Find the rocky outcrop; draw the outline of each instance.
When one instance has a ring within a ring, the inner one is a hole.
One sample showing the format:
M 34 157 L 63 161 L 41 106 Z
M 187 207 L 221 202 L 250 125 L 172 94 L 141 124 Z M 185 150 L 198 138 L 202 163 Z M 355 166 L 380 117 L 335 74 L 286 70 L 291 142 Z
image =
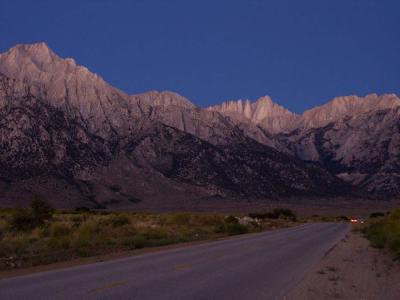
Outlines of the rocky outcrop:
M 278 138 L 282 144 L 285 144 L 290 152 L 303 160 L 319 162 L 333 174 L 346 181 L 367 190 L 370 195 L 378 195 L 384 197 L 392 197 L 400 195 L 400 107 L 380 109 L 377 102 L 378 110 L 374 109 L 364 113 L 357 114 L 332 122 L 325 126 L 316 128 L 299 129 L 288 134 L 279 134 Z
M 306 111 L 302 114 L 299 126 L 307 128 L 317 128 L 322 127 L 332 122 L 339 121 L 344 118 L 353 116 L 362 115 L 369 112 L 396 108 L 400 106 L 400 99 L 394 94 L 387 94 L 378 96 L 377 94 L 371 94 L 364 97 L 352 96 L 337 97 L 326 104 Z
M 337 97 L 326 104 L 306 111 L 301 116 L 289 115 L 285 109 L 275 105 L 271 105 L 270 101 L 252 103 L 247 101 L 245 106 L 241 101 L 235 102 L 229 102 L 210 108 L 229 116 L 232 121 L 241 127 L 250 122 L 265 130 L 266 134 L 269 138 L 268 145 L 283 152 L 292 154 L 305 161 L 312 161 L 320 163 L 333 174 L 357 187 L 367 191 L 369 195 L 388 197 L 395 197 L 400 195 L 399 174 L 398 135 L 400 100 L 395 94 L 388 94 L 380 95 L 372 94 L 364 97 L 352 96 Z M 253 117 L 254 113 L 252 105 L 259 107 L 266 104 L 267 117 L 263 119 Z M 278 121 L 282 122 L 279 126 L 275 126 Z M 262 144 L 267 142 L 258 139 Z
M 186 98 L 176 93 L 168 91 L 159 92 L 157 91 L 152 91 L 144 93 L 130 96 L 130 97 L 134 102 L 146 103 L 148 105 L 156 107 L 168 107 L 183 108 L 190 109 L 195 108 L 195 105 Z
M 263 145 L 247 137 L 238 129 L 230 133 L 230 143 L 217 147 L 194 136 L 163 125 L 159 125 L 146 132 L 135 145 L 132 152 L 128 152 L 137 160 L 149 164 L 167 177 L 193 185 L 205 187 L 214 194 L 244 197 L 274 197 L 296 195 L 341 194 L 349 191 L 349 187 L 326 171 L 314 164 L 307 163 Z

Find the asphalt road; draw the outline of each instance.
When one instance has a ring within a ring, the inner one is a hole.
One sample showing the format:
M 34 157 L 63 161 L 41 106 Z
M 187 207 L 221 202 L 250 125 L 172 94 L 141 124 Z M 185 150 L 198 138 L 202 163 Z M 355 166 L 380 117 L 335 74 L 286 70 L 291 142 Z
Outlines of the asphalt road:
M 280 299 L 301 280 L 305 273 L 323 257 L 326 252 L 342 239 L 349 229 L 349 224 L 314 223 L 297 227 L 249 235 L 154 253 L 145 254 L 117 260 L 6 279 L 0 281 L 0 299 L 119 299 Z

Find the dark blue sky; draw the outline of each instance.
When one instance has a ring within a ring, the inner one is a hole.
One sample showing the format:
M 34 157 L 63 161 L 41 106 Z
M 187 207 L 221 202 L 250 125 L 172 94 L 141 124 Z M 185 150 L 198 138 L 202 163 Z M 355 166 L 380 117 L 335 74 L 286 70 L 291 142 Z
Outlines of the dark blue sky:
M 61 57 L 74 57 L 76 61 L 102 76 L 109 83 L 129 93 L 137 93 L 149 90 L 173 90 L 187 97 L 197 105 L 204 106 L 230 99 L 245 98 L 255 99 L 267 93 L 277 102 L 297 112 L 325 102 L 336 95 L 394 92 L 400 95 L 400 0 L 317 0 L 301 1 L 271 0 L 259 1 L 251 0 L 153 1 L 149 0 L 127 1 L 82 1 L 0 0 L 0 51 L 2 52 L 16 44 L 44 41 Z

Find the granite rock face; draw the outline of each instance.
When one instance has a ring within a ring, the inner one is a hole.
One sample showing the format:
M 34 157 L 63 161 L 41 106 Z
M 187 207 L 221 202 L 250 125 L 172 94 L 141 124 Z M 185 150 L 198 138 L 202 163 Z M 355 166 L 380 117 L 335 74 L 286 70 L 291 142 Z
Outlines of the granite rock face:
M 387 94 L 379 96 L 376 94 L 371 94 L 364 97 L 352 96 L 337 97 L 326 104 L 306 111 L 301 116 L 300 126 L 307 128 L 317 128 L 325 126 L 332 122 L 335 122 L 347 117 L 360 116 L 366 113 L 376 111 L 388 109 L 395 109 L 400 106 L 400 100 L 395 94 Z
M 111 86 L 100 77 L 69 59 L 61 59 L 44 43 L 19 45 L 0 55 L 0 200 L 2 205 L 24 204 L 35 194 L 42 195 L 61 207 L 87 206 L 106 207 L 156 207 L 172 205 L 176 207 L 187 201 L 199 201 L 217 198 L 241 199 L 301 196 L 324 196 L 351 195 L 355 186 L 380 195 L 398 196 L 399 144 L 399 100 L 395 95 L 369 96 L 362 100 L 352 97 L 344 97 L 298 116 L 272 102 L 269 97 L 260 98 L 256 103 L 237 101 L 206 109 L 197 107 L 184 97 L 169 91 L 129 95 Z
M 321 127 L 313 128 L 299 129 L 288 134 L 281 134 L 277 136 L 281 143 L 286 145 L 289 152 L 304 160 L 319 162 L 334 175 L 354 185 L 362 188 L 372 195 L 384 197 L 398 197 L 400 193 L 400 107 L 388 108 L 381 109 L 377 103 L 376 109 L 361 113 L 350 115 Z
M 381 95 L 371 94 L 364 97 L 352 96 L 337 97 L 326 104 L 306 111 L 301 115 L 290 114 L 287 110 L 276 105 L 271 105 L 270 101 L 258 101 L 252 104 L 247 100 L 245 107 L 241 101 L 229 102 L 208 109 L 220 112 L 230 117 L 232 121 L 240 125 L 250 122 L 265 130 L 266 134 L 270 138 L 269 145 L 283 152 L 291 154 L 305 161 L 318 162 L 332 174 L 376 197 L 399 197 L 400 191 L 399 123 L 400 98 L 393 94 L 387 94 Z M 258 107 L 265 104 L 264 111 L 268 111 L 264 119 L 253 118 L 254 112 L 253 107 Z M 279 126 L 270 125 L 277 120 L 283 121 Z
M 272 133 L 276 133 L 284 131 L 287 131 L 296 127 L 299 117 L 283 107 L 273 102 L 269 96 L 263 96 L 253 103 L 249 100 L 241 101 L 243 100 L 232 101 L 228 101 L 221 104 L 206 108 L 211 111 L 217 111 L 230 117 L 237 122 L 250 122 L 262 127 Z

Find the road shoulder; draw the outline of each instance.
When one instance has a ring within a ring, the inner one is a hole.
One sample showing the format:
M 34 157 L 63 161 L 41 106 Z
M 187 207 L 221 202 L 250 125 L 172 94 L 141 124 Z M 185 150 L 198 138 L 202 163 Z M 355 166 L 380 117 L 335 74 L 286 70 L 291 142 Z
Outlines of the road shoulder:
M 299 284 L 286 295 L 285 299 L 354 299 L 400 299 L 400 261 L 393 261 L 390 254 L 382 250 L 375 249 L 370 247 L 368 241 L 358 233 L 351 232 L 330 251 L 326 255 L 317 266 L 312 269 Z

